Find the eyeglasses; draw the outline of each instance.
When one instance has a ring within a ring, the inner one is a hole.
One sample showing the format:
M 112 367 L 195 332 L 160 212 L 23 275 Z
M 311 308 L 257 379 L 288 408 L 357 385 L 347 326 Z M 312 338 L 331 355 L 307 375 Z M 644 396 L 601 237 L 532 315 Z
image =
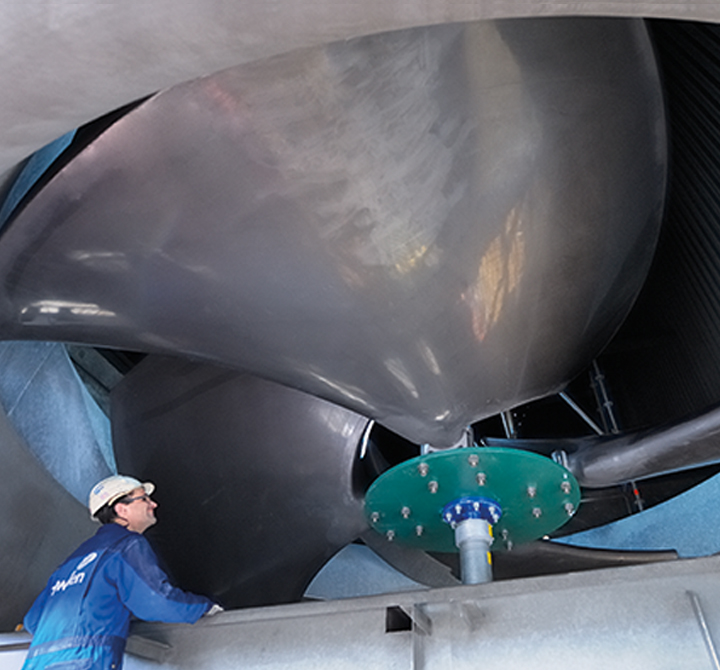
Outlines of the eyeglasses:
M 141 500 L 147 503 L 152 503 L 152 500 L 148 494 L 144 494 L 139 496 L 128 498 L 124 500 L 118 501 L 126 504 L 130 504 L 136 501 Z

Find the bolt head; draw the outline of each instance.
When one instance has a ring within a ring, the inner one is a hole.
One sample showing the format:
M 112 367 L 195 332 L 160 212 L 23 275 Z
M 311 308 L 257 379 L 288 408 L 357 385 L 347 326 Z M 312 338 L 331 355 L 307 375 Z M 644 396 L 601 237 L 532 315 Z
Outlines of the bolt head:
M 478 473 L 476 476 L 476 480 L 479 486 L 485 486 L 487 479 L 487 477 L 485 473 Z
M 537 487 L 533 485 L 529 485 L 527 488 L 527 493 L 528 497 L 532 498 L 536 497 L 537 493 Z
M 410 517 L 411 511 L 409 507 L 405 506 L 401 508 L 401 514 L 404 519 L 406 519 Z
M 427 463 L 421 462 L 423 463 L 418 464 L 417 469 L 419 474 L 423 477 L 427 476 L 427 475 L 429 471 L 429 467 Z
M 535 518 L 539 518 L 542 514 L 542 512 L 541 508 L 537 507 L 536 507 L 532 509 L 532 514 Z
M 386 532 L 386 539 L 391 542 L 394 540 L 396 534 L 394 530 L 391 529 Z
M 417 525 L 415 528 L 415 532 L 418 537 L 422 536 L 424 531 L 424 527 L 421 525 Z
M 561 483 L 561 489 L 565 494 L 569 494 L 572 490 L 572 486 L 570 482 L 566 480 Z
M 377 523 L 379 521 L 380 517 L 380 513 L 376 511 L 373 511 L 371 515 L 371 520 L 373 523 Z
M 429 482 L 428 483 L 428 489 L 431 494 L 433 494 L 437 493 L 439 486 L 438 482 L 434 480 Z
M 479 463 L 479 456 L 476 454 L 471 454 L 468 458 L 468 462 L 471 467 L 476 467 Z

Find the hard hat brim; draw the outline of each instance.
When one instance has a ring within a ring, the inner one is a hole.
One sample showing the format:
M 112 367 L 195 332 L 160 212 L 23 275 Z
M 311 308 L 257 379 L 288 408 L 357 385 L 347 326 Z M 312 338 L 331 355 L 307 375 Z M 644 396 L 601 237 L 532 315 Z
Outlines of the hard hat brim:
M 89 497 L 88 506 L 90 513 L 92 519 L 97 520 L 97 515 L 100 510 L 107 506 L 111 506 L 123 497 L 140 487 L 144 490 L 146 495 L 151 495 L 155 489 L 155 485 L 151 482 L 141 482 L 134 478 L 122 475 L 114 475 L 103 480 L 97 484 L 93 488 Z

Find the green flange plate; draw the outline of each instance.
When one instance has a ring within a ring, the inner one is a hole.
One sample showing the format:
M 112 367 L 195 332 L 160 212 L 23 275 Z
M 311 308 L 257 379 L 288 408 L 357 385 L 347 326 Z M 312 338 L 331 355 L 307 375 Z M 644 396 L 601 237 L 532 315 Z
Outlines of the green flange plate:
M 428 551 L 455 552 L 454 531 L 441 517 L 445 505 L 463 496 L 475 496 L 495 500 L 502 509 L 502 517 L 493 528 L 494 541 L 492 550 L 497 551 L 537 539 L 559 528 L 570 519 L 577 509 L 580 501 L 580 488 L 574 476 L 566 469 L 548 458 L 528 451 L 489 447 L 471 447 L 436 452 L 409 460 L 383 473 L 368 490 L 365 502 L 365 513 L 372 527 L 391 540 Z

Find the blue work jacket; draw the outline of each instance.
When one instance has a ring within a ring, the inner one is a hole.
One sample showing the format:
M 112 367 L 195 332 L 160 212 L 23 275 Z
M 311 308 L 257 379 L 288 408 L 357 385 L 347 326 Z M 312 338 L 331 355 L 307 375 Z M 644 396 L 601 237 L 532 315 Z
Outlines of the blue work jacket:
M 24 626 L 34 636 L 23 670 L 34 670 L 58 666 L 56 670 L 120 670 L 131 616 L 150 621 L 195 623 L 214 603 L 206 597 L 185 592 L 172 586 L 158 564 L 157 558 L 145 537 L 113 523 L 101 527 L 95 535 L 80 546 L 53 574 L 25 617 Z

